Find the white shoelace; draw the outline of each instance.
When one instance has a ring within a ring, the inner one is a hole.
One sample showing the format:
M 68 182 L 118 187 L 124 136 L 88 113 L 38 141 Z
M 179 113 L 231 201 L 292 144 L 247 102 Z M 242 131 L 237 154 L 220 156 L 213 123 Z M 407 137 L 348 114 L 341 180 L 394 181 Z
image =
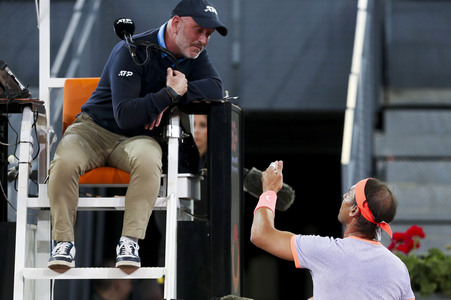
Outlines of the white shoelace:
M 134 255 L 132 247 L 134 247 L 136 251 L 136 253 L 139 249 L 139 245 L 136 243 L 129 241 L 124 241 L 126 242 L 122 242 L 122 244 L 120 247 L 120 255 Z
M 61 242 L 56 245 L 52 252 L 55 256 L 55 254 L 62 255 L 70 254 L 69 252 L 68 254 L 68 249 L 71 245 L 71 243 L 69 242 Z

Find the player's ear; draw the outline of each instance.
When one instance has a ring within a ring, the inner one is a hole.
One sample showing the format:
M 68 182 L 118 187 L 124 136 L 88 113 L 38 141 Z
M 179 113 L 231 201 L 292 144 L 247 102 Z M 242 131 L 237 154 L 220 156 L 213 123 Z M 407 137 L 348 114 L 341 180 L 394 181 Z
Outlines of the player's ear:
M 357 205 L 356 205 L 352 207 L 349 214 L 352 218 L 353 217 L 357 216 L 360 212 L 360 211 Z

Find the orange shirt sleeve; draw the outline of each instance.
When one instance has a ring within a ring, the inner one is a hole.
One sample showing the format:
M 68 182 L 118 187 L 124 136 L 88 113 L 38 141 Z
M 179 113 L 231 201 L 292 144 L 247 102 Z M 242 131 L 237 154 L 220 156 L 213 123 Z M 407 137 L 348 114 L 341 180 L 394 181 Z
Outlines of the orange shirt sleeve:
M 296 268 L 301 268 L 299 261 L 298 253 L 297 252 L 295 242 L 296 235 L 293 235 L 291 238 L 291 249 L 292 253 Z

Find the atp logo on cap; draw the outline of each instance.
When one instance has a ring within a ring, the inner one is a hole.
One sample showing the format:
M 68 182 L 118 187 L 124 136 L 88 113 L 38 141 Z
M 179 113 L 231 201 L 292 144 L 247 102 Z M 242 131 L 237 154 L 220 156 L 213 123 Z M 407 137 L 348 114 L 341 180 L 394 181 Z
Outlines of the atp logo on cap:
M 213 6 L 205 6 L 207 7 L 203 10 L 206 12 L 211 12 L 216 14 L 216 15 L 218 14 L 216 10 Z

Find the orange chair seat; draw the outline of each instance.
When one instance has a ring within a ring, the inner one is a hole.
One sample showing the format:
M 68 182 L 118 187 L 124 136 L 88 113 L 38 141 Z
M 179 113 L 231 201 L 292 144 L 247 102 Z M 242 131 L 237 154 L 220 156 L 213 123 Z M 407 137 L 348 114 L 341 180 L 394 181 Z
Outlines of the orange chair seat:
M 72 78 L 66 79 L 63 94 L 63 133 L 67 127 L 73 123 L 77 114 L 80 113 L 80 108 L 89 98 L 97 86 L 100 78 L 96 77 L 90 78 Z M 111 167 L 100 167 L 87 172 L 80 178 L 79 183 L 82 184 L 129 184 L 130 180 L 130 176 L 127 172 Z
M 130 176 L 129 173 L 119 169 L 111 167 L 100 167 L 89 171 L 80 177 L 79 183 L 82 184 L 129 184 L 130 180 Z

